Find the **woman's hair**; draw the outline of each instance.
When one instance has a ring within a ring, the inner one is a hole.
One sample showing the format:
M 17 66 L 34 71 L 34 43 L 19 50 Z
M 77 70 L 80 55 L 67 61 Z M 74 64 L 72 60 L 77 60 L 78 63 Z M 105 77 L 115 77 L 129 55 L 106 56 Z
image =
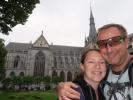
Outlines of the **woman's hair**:
M 101 51 L 97 48 L 90 48 L 87 47 L 83 48 L 83 49 L 81 53 L 81 61 L 80 61 L 83 65 L 88 52 L 95 51 L 99 52 Z

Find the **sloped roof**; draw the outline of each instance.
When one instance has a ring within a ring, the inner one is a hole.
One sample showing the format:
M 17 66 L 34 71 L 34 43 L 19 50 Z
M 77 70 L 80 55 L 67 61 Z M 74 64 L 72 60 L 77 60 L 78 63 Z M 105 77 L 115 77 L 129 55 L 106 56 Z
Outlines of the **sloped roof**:
M 29 50 L 27 49 L 31 48 L 32 44 L 28 43 L 30 44 L 26 43 L 22 43 L 10 42 L 6 47 L 7 50 Z
M 50 49 L 54 52 L 60 52 L 58 51 L 67 52 L 71 52 L 72 51 L 77 52 L 81 52 L 81 51 L 83 47 L 78 47 L 70 46 L 56 45 L 50 45 Z

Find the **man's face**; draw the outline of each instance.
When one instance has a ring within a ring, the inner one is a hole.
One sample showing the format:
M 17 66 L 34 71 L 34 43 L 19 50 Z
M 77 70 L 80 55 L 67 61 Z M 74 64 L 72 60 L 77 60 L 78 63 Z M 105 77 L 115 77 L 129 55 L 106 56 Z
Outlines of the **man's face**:
M 111 27 L 102 31 L 98 34 L 98 41 L 101 52 L 104 58 L 111 64 L 118 65 L 120 65 L 124 62 L 125 58 L 126 54 L 127 56 L 128 41 L 127 37 L 122 38 L 120 31 L 116 28 L 115 27 Z

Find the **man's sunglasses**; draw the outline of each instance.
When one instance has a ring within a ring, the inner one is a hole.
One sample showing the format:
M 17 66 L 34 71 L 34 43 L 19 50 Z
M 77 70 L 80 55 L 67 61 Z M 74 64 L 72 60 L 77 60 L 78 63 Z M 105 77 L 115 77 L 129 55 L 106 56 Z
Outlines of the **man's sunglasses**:
M 106 48 L 107 46 L 108 45 L 114 47 L 112 46 L 116 46 L 123 42 L 125 38 L 124 36 L 115 36 L 117 37 L 113 37 L 105 40 L 101 40 L 97 41 L 97 43 L 100 49 Z

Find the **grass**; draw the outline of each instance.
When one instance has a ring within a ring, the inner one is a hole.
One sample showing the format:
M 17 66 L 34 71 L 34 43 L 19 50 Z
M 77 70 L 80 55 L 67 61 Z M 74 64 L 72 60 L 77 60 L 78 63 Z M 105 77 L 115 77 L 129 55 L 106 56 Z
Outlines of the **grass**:
M 0 100 L 57 100 L 57 96 L 56 96 L 55 92 L 51 91 L 43 92 L 37 92 L 31 91 L 33 92 L 0 92 Z

